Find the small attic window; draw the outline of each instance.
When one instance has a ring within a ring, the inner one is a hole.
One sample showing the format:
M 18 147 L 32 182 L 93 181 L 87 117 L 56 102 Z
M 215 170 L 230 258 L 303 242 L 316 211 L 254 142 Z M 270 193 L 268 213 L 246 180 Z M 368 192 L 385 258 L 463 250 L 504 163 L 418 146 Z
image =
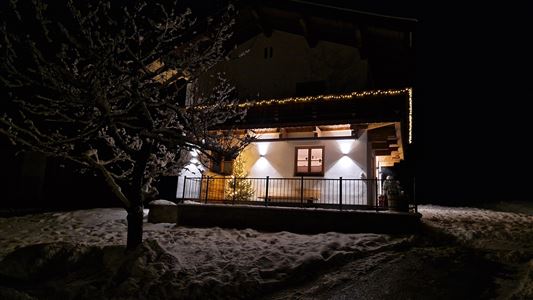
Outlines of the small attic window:
M 265 47 L 264 50 L 264 59 L 272 59 L 273 55 L 273 47 Z

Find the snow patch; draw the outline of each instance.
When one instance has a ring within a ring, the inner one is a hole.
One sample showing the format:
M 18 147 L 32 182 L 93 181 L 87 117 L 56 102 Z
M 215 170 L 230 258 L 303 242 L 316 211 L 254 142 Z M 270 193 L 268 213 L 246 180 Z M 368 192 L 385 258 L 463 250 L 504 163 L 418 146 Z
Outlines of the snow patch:
M 183 204 L 193 204 L 197 205 L 202 204 L 201 202 L 193 201 L 189 200 L 185 200 L 184 199 Z
M 149 206 L 162 205 L 167 205 L 176 206 L 176 204 L 174 202 L 162 199 L 158 199 L 160 200 L 155 200 L 148 203 Z

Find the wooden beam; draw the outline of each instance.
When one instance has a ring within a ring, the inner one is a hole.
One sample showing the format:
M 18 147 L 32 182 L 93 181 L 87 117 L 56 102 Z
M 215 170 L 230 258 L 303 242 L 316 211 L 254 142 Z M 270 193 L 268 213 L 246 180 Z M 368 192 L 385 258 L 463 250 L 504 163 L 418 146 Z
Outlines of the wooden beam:
M 257 140 L 257 142 L 267 142 L 286 141 L 300 141 L 321 140 L 354 140 L 354 138 L 350 136 L 324 136 L 320 137 L 292 137 L 268 138 Z
M 363 135 L 365 131 L 368 127 L 368 125 L 364 124 L 352 124 L 351 123 L 350 128 L 352 131 L 352 136 L 358 139 L 359 137 Z
M 387 142 L 383 142 L 379 141 L 380 142 L 371 142 L 371 146 L 373 150 L 388 150 L 389 148 L 389 144 Z
M 350 125 L 346 124 L 341 124 L 343 125 L 320 125 L 318 126 L 321 131 L 332 131 L 347 130 L 351 129 Z
M 316 127 L 310 126 L 302 126 L 298 127 L 287 127 L 285 128 L 286 132 L 292 133 L 299 132 L 314 132 L 315 128 Z
M 279 133 L 279 132 L 278 128 L 262 128 L 260 129 L 254 129 L 250 131 L 252 131 L 256 134 L 260 135 L 261 134 L 270 134 Z
M 286 129 L 284 128 L 280 128 L 279 139 L 282 139 L 287 138 L 288 134 Z
M 385 126 L 369 130 L 368 135 L 369 141 L 387 141 L 390 139 L 393 144 L 397 138 L 396 135 L 396 130 L 394 125 L 387 125 L 389 126 Z
M 389 145 L 389 146 L 395 144 L 399 143 L 398 142 L 398 138 L 395 136 L 388 136 L 386 140 Z
M 320 126 L 315 126 L 314 136 L 316 137 L 320 137 L 322 134 L 322 132 L 320 128 L 318 127 Z
M 374 154 L 377 156 L 387 156 L 391 154 L 391 150 L 387 150 L 389 149 L 385 150 L 374 150 Z

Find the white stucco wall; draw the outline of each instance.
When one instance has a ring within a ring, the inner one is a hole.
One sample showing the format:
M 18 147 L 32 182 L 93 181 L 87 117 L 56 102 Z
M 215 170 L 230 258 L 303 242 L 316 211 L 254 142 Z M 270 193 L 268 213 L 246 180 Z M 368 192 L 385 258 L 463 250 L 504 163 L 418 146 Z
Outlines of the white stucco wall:
M 353 178 L 360 179 L 362 172 L 366 175 L 367 165 L 366 141 L 367 137 L 365 132 L 359 139 L 351 140 L 344 139 L 334 140 L 305 140 L 291 141 L 259 142 L 253 143 L 244 150 L 242 154 L 245 157 L 247 169 L 249 170 L 249 177 L 267 177 L 265 176 L 287 178 L 294 177 L 294 167 L 295 147 L 300 146 L 324 146 L 325 150 L 324 158 L 325 162 L 324 169 L 324 178 Z M 260 152 L 264 153 L 264 157 L 260 157 Z
M 201 76 L 198 83 L 200 90 L 207 90 L 212 83 L 211 75 L 218 72 L 224 72 L 226 77 L 236 88 L 241 98 L 276 98 L 292 96 L 296 93 L 296 82 L 325 81 L 327 89 L 332 93 L 346 92 L 364 88 L 367 82 L 367 61 L 361 59 L 357 48 L 324 41 L 320 41 L 315 48 L 309 48 L 304 36 L 278 31 L 274 31 L 271 37 L 267 37 L 262 34 L 256 36 L 239 46 L 233 53 L 234 57 L 238 54 L 249 49 L 249 53 L 240 58 L 232 58 L 230 61 L 221 62 L 212 72 Z M 273 57 L 264 59 L 264 48 L 273 48 Z
M 274 196 L 278 193 L 285 195 L 289 193 L 293 196 L 298 196 L 301 182 L 299 177 L 294 177 L 294 170 L 295 148 L 301 146 L 324 146 L 324 176 L 316 177 L 304 177 L 304 190 L 314 193 L 320 199 L 319 203 L 338 204 L 339 194 L 339 178 L 342 176 L 343 204 L 358 204 L 363 205 L 368 204 L 368 191 L 367 182 L 359 179 L 365 179 L 368 173 L 367 158 L 367 134 L 365 133 L 357 139 L 319 140 L 315 139 L 292 141 L 258 142 L 253 143 L 244 150 L 241 155 L 245 162 L 245 168 L 248 174 L 247 178 L 252 178 L 253 186 L 256 193 L 254 200 L 263 201 L 259 197 L 264 196 L 266 177 L 270 176 L 269 195 Z M 189 181 L 202 176 L 194 165 L 189 165 L 190 170 L 183 170 L 178 181 L 177 198 L 181 198 L 183 194 L 183 179 L 186 175 Z M 188 183 L 185 197 L 199 192 L 199 185 Z M 276 178 L 296 178 L 297 180 L 290 181 L 286 180 L 276 180 Z M 332 132 L 323 135 L 332 135 Z
M 193 184 L 189 183 L 186 187 L 185 194 L 184 196 L 184 181 L 186 176 L 187 180 L 197 180 L 202 176 L 202 172 L 205 171 L 203 166 L 199 162 L 196 155 L 192 152 L 188 155 L 189 163 L 181 171 L 178 177 L 177 187 L 176 194 L 176 198 L 181 198 L 185 196 L 185 198 L 189 198 L 194 197 L 199 194 L 200 188 L 200 184 Z
M 366 182 L 357 179 L 367 178 L 367 134 L 365 133 L 357 139 L 319 140 L 280 141 L 272 142 L 257 142 L 252 144 L 244 150 L 242 154 L 245 160 L 249 178 L 264 178 L 268 175 L 271 179 L 270 196 L 275 192 L 276 181 L 272 178 L 294 178 L 295 147 L 302 146 L 324 146 L 324 177 L 305 177 L 305 189 L 319 190 L 321 199 L 339 199 L 339 177 L 343 177 L 343 203 L 348 201 L 357 202 L 351 204 L 367 204 L 367 187 Z M 283 189 L 297 189 L 300 183 L 294 180 L 293 187 L 283 187 Z M 336 179 L 327 181 L 321 180 L 313 181 L 310 179 Z

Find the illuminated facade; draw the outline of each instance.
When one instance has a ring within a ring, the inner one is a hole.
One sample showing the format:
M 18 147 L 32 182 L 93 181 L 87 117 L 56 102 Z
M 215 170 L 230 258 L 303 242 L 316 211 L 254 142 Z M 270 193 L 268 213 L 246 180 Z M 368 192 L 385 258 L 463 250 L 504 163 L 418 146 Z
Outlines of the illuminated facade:
M 342 198 L 343 188 L 350 189 L 349 180 L 354 184 L 352 195 L 360 205 L 374 205 L 380 192 L 380 168 L 390 167 L 404 159 L 406 152 L 413 140 L 413 93 L 411 77 L 412 67 L 412 30 L 415 20 L 396 19 L 386 26 L 378 25 L 386 16 L 363 16 L 361 12 L 330 7 L 304 11 L 313 16 L 303 17 L 297 8 L 281 7 L 271 3 L 268 7 L 243 8 L 239 28 L 244 31 L 237 34 L 239 44 L 226 61 L 217 66 L 212 74 L 206 74 L 190 84 L 192 93 L 188 95 L 188 104 L 194 105 L 194 97 L 202 97 L 201 91 L 215 84 L 213 74 L 222 73 L 235 87 L 241 102 L 240 106 L 249 109 L 246 118 L 236 126 L 241 130 L 253 132 L 258 139 L 241 153 L 248 178 L 263 180 L 285 179 L 289 190 L 299 191 L 303 200 L 304 190 L 312 194 L 313 199 Z M 189 171 L 182 172 L 182 177 L 206 176 L 223 177 L 232 175 L 224 168 L 219 166 L 214 170 L 195 169 L 197 164 L 190 164 Z M 186 198 L 183 185 L 179 181 L 177 198 Z M 341 180 L 336 188 L 328 188 L 329 180 Z M 246 31 L 254 26 L 258 29 L 254 34 Z M 261 201 L 264 190 L 253 200 Z M 277 193 L 270 189 L 269 194 Z

